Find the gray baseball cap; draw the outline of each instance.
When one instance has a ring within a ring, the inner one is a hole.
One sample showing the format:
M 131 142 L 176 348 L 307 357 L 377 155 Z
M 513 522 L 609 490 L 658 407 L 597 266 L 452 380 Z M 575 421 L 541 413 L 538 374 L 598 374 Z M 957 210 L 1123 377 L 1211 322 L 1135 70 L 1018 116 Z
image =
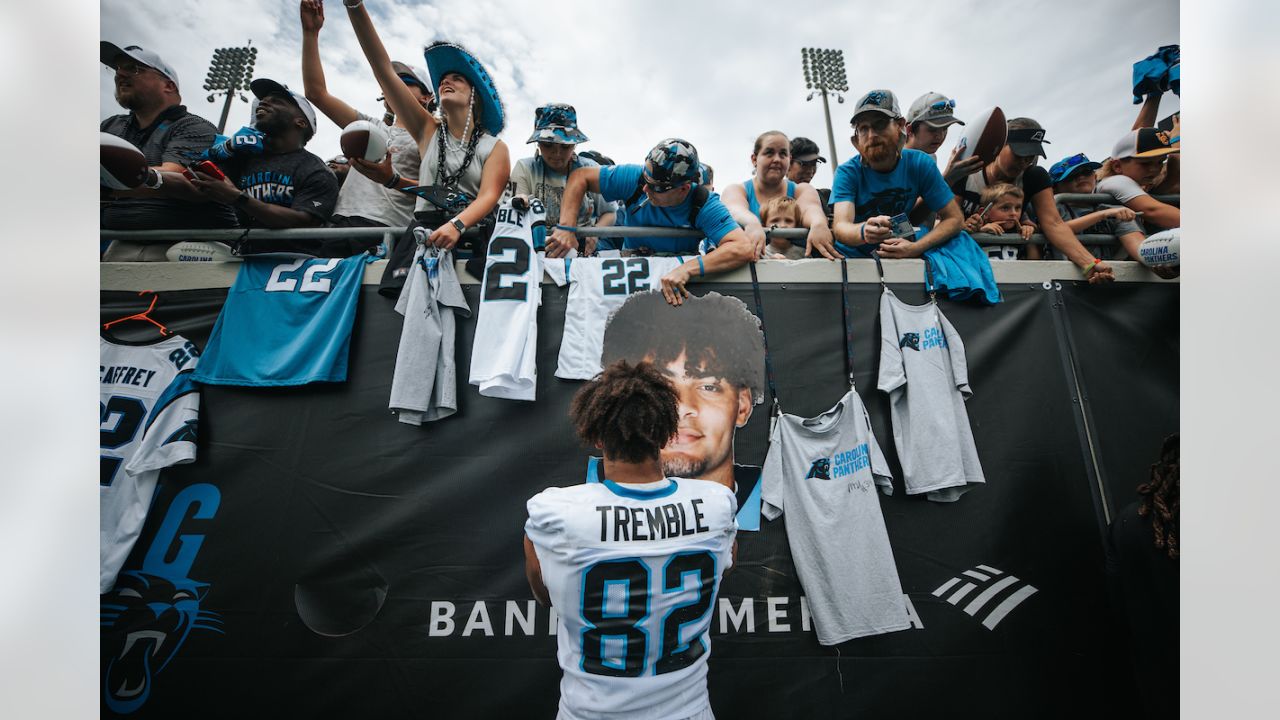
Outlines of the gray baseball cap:
M 855 103 L 853 115 L 850 120 L 851 124 L 860 115 L 866 112 L 878 112 L 893 118 L 901 118 L 902 116 L 896 97 L 893 92 L 885 89 L 876 89 L 868 92 Z
M 908 124 L 913 125 L 917 122 L 923 122 L 935 128 L 942 128 L 954 124 L 966 124 L 954 117 L 955 101 L 939 93 L 930 91 L 916 99 L 912 104 L 907 115 Z
M 100 41 L 100 60 L 103 64 L 116 69 L 122 57 L 128 57 L 140 64 L 153 68 L 174 83 L 177 88 L 179 81 L 176 73 L 158 54 L 135 45 L 131 45 L 123 48 L 106 41 Z

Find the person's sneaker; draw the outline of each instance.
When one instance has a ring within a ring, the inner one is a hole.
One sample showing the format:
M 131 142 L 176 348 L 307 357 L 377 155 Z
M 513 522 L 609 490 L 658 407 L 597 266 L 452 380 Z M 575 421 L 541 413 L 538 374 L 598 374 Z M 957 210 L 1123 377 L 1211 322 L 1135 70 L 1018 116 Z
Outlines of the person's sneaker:
M 184 241 L 171 246 L 166 253 L 167 259 L 172 262 L 243 262 L 242 258 L 234 255 L 229 245 L 221 242 L 211 241 Z

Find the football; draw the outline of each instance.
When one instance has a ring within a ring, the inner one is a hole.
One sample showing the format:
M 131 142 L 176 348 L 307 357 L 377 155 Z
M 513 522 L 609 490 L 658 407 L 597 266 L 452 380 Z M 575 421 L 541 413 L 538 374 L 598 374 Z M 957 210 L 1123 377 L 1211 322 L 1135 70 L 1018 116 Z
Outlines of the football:
M 239 262 L 243 259 L 233 255 L 230 246 L 220 242 L 212 241 L 205 242 L 197 241 L 182 241 L 168 248 L 166 252 L 166 258 L 171 262 Z
M 993 107 L 968 121 L 966 132 L 959 142 L 960 152 L 956 158 L 957 162 L 974 155 L 981 157 L 985 165 L 993 162 L 1007 139 L 1007 127 L 1004 112 L 998 107 Z
M 119 137 L 105 132 L 100 132 L 100 185 L 116 190 L 126 190 L 139 187 L 148 178 L 148 163 L 143 153 L 130 143 Z
M 1138 259 L 1141 263 L 1149 267 L 1180 267 L 1180 228 L 1172 228 L 1151 235 L 1140 243 Z
M 357 120 L 345 127 L 340 138 L 340 146 L 344 155 L 350 158 L 360 158 L 372 162 L 381 162 L 386 156 L 388 144 L 388 137 L 385 131 L 374 123 L 364 120 Z

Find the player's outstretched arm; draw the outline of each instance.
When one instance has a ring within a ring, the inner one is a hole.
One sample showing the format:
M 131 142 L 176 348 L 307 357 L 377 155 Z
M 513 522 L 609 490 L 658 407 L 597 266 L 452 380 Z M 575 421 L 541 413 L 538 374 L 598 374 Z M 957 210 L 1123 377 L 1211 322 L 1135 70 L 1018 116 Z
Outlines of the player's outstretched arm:
M 534 597 L 541 605 L 552 606 L 548 591 L 542 577 L 541 568 L 532 542 L 526 534 L 523 540 L 525 560 L 525 569 L 528 582 Z

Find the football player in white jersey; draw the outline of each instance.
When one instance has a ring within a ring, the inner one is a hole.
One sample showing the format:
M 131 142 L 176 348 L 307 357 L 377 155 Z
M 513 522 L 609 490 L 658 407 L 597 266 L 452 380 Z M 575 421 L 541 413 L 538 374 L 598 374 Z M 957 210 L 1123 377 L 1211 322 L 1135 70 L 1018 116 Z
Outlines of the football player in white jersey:
M 735 549 L 737 502 L 732 492 L 718 484 L 664 476 L 659 452 L 678 431 L 677 394 L 671 383 L 650 363 L 611 365 L 576 394 L 569 414 L 582 441 L 604 450 L 605 482 L 547 489 L 529 500 L 525 543 L 526 574 L 536 599 L 559 610 L 558 661 L 563 670 L 558 719 L 600 718 L 712 719 L 706 680 L 713 610 L 723 574 L 732 566 Z

